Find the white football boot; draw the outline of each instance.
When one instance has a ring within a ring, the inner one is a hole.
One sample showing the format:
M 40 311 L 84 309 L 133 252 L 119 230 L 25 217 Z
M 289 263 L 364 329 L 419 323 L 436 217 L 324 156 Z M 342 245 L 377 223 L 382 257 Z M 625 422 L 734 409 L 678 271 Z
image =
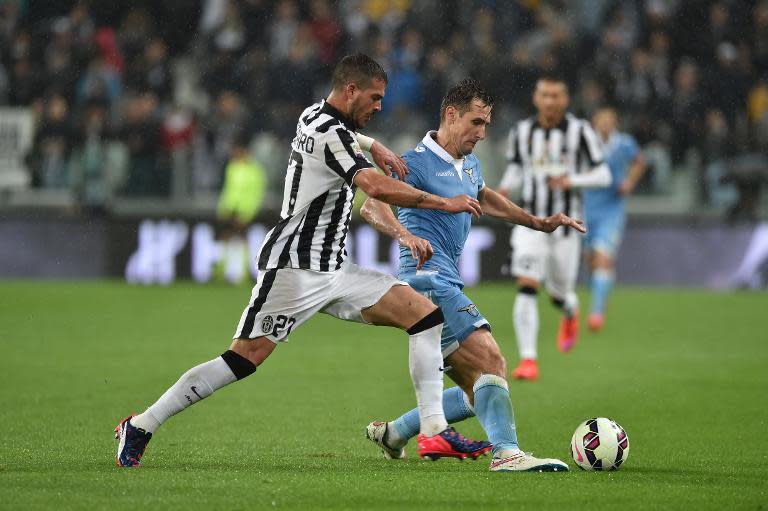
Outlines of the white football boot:
M 383 455 L 386 459 L 406 459 L 406 453 L 404 448 L 394 449 L 385 444 L 384 440 L 387 430 L 387 422 L 375 421 L 369 424 L 366 429 L 366 437 L 371 441 L 377 444 L 381 448 Z
M 556 459 L 540 459 L 535 457 L 530 453 L 520 452 L 509 456 L 501 457 L 494 456 L 491 461 L 490 467 L 490 471 L 511 472 L 509 471 L 528 472 L 560 472 L 569 471 L 568 464 Z

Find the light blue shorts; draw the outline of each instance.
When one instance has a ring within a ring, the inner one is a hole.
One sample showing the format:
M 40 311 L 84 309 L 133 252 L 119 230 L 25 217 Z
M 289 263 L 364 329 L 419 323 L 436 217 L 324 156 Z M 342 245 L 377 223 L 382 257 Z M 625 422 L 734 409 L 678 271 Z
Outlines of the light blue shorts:
M 435 271 L 418 271 L 413 273 L 399 275 L 400 279 L 406 282 L 417 291 L 426 296 L 442 310 L 445 320 L 443 328 L 441 345 L 443 357 L 446 357 L 458 349 L 460 344 L 475 330 L 479 328 L 491 329 L 489 322 L 485 319 L 473 302 L 463 293 L 461 287 L 440 277 L 439 273 Z
M 616 257 L 623 237 L 625 225 L 625 214 L 605 214 L 599 216 L 587 218 L 587 232 L 584 239 L 584 245 L 586 249 L 601 252 L 613 259 Z

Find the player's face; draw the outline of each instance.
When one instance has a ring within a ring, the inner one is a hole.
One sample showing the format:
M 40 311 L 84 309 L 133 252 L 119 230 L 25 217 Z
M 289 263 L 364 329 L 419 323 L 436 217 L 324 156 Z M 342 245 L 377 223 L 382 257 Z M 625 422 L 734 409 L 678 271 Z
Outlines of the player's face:
M 486 129 L 491 120 L 491 107 L 486 105 L 481 101 L 476 99 L 472 101 L 471 108 L 463 114 L 459 114 L 458 110 L 446 113 L 450 115 L 449 124 L 449 131 L 452 141 L 460 155 L 465 156 L 472 153 L 477 143 L 485 138 L 486 134 Z
M 593 126 L 604 139 L 608 138 L 612 132 L 616 130 L 618 125 L 618 121 L 615 113 L 611 110 L 600 110 L 593 116 Z
M 381 108 L 386 86 L 385 82 L 379 79 L 372 79 L 366 88 L 357 88 L 356 86 L 350 95 L 351 102 L 349 112 L 350 119 L 354 122 L 356 129 L 363 128 Z
M 561 82 L 540 80 L 537 84 L 534 94 L 534 104 L 540 115 L 549 120 L 558 121 L 562 118 L 569 104 L 569 97 L 566 85 Z

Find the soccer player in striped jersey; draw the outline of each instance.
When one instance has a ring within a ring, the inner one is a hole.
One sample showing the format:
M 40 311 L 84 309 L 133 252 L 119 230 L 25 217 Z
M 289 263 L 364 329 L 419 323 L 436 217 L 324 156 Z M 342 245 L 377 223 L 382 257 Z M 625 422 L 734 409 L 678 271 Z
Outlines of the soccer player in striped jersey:
M 428 241 L 435 255 L 426 262 L 413 258 L 407 246 L 401 242 L 399 277 L 429 298 L 443 310 L 445 325 L 442 334 L 442 347 L 447 374 L 459 385 L 444 391 L 443 404 L 448 423 L 454 423 L 476 414 L 493 446 L 492 471 L 564 471 L 568 468 L 562 461 L 535 457 L 520 450 L 506 376 L 506 362 L 492 334 L 490 325 L 473 302 L 463 292 L 464 284 L 459 274 L 458 262 L 471 227 L 471 215 L 447 215 L 441 212 L 400 207 L 396 219 L 388 204 L 369 197 L 360 212 L 378 230 L 399 240 L 415 235 Z M 536 231 L 549 232 L 571 228 L 584 232 L 582 224 L 561 213 L 544 218 L 532 215 L 485 185 L 478 158 L 472 153 L 475 145 L 485 138 L 486 128 L 490 122 L 493 99 L 475 80 L 467 79 L 452 87 L 442 100 L 439 130 L 428 132 L 421 142 L 404 156 L 409 168 L 405 181 L 418 189 L 445 197 L 463 193 L 478 199 L 484 213 L 511 223 L 528 226 Z M 366 429 L 367 438 L 378 444 L 387 459 L 405 458 L 404 446 L 420 429 L 418 409 L 413 409 L 392 422 L 374 421 Z
M 591 297 L 590 312 L 587 323 L 591 330 L 598 331 L 603 327 L 605 320 L 605 305 L 614 281 L 614 261 L 622 240 L 625 222 L 624 198 L 632 192 L 646 170 L 645 161 L 634 138 L 630 135 L 618 131 L 618 118 L 615 109 L 606 107 L 598 110 L 593 117 L 593 125 L 599 136 L 604 148 L 606 162 L 612 174 L 612 185 L 607 188 L 586 190 L 584 194 L 585 217 L 589 230 L 584 241 L 588 260 L 591 267 Z
M 355 130 L 363 128 L 380 108 L 388 78 L 379 64 L 366 55 L 358 54 L 344 57 L 333 72 L 332 89 L 327 99 L 307 108 L 300 116 L 289 159 L 280 221 L 267 235 L 257 257 L 260 272 L 249 303 L 243 313 L 229 349 L 220 356 L 190 369 L 142 414 L 123 419 L 114 430 L 119 441 L 116 462 L 121 467 L 137 466 L 153 433 L 173 415 L 211 395 L 216 390 L 251 375 L 291 332 L 319 311 L 345 320 L 401 328 L 409 333 L 409 363 L 421 420 L 420 439 L 439 452 L 425 450 L 425 454 L 460 457 L 476 456 L 490 449 L 490 443 L 470 441 L 448 426 L 442 409 L 443 375 L 440 341 L 444 318 L 442 312 L 433 303 L 393 276 L 366 269 L 346 261 L 345 243 L 355 190 L 358 186 L 370 196 L 395 205 L 441 210 L 451 214 L 465 213 L 480 216 L 479 201 L 463 193 L 449 199 L 423 191 L 379 173 L 365 157 Z M 384 169 L 405 176 L 405 162 L 378 142 L 366 140 L 375 161 Z M 424 241 L 410 235 L 402 242 L 417 254 L 425 250 Z
M 604 162 L 599 141 L 588 121 L 578 118 L 566 112 L 569 102 L 568 87 L 562 78 L 555 76 L 541 76 L 537 83 L 532 97 L 538 114 L 518 122 L 509 134 L 507 154 L 508 165 L 499 187 L 499 192 L 504 195 L 521 186 L 523 207 L 533 215 L 547 216 L 558 210 L 575 217 L 582 217 L 580 190 L 592 187 L 607 187 L 611 180 L 610 171 Z M 537 343 L 539 324 L 537 297 L 539 285 L 543 281 L 553 303 L 563 311 L 557 341 L 558 348 L 562 353 L 572 349 L 578 338 L 578 300 L 575 290 L 580 254 L 580 237 L 567 230 L 560 230 L 549 236 L 524 226 L 517 226 L 512 230 L 511 241 L 513 250 L 512 273 L 517 277 L 518 291 L 514 306 L 513 317 L 521 361 L 513 373 L 515 379 L 534 380 L 538 378 Z

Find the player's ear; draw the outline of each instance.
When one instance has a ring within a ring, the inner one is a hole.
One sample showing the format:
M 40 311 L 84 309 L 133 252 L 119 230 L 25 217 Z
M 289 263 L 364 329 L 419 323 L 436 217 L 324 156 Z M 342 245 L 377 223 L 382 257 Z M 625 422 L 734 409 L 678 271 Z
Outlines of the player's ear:
M 456 119 L 456 109 L 454 106 L 450 105 L 446 107 L 445 116 L 446 116 L 446 120 L 449 124 L 453 123 Z
M 359 90 L 357 86 L 354 82 L 349 82 L 345 87 L 344 91 L 347 99 L 352 99 L 355 97 L 355 93 Z

